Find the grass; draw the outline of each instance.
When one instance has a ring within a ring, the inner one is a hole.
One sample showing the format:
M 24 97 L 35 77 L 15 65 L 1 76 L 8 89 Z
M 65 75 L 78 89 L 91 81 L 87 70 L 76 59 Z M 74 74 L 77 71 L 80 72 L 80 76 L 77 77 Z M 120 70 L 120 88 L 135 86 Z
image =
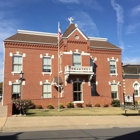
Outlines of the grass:
M 122 115 L 126 114 L 124 113 L 126 112 L 119 107 L 106 107 L 108 108 L 100 107 L 95 107 L 91 108 L 73 108 L 69 109 L 65 108 L 66 109 L 60 109 L 59 113 L 57 109 L 30 109 L 27 114 L 27 116 L 96 116 L 98 115 L 103 116 Z M 130 110 L 128 110 L 127 113 L 129 115 L 138 115 L 138 111 Z

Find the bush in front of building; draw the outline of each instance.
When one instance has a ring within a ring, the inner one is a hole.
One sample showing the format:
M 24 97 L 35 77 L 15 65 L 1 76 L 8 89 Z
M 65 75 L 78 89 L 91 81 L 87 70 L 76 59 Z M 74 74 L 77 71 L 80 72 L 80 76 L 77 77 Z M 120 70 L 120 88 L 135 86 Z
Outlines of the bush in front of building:
M 115 107 L 120 107 L 120 100 L 113 100 L 111 103 L 112 106 Z
M 60 110 L 61 109 L 65 108 L 63 104 L 61 102 L 59 105 Z
M 99 103 L 95 103 L 94 107 L 100 107 L 100 104 Z
M 43 109 L 42 105 L 35 105 L 35 109 Z
M 108 104 L 104 104 L 103 108 L 104 107 L 109 107 L 109 105 Z
M 14 99 L 13 102 L 13 114 L 17 114 L 21 113 L 22 114 L 26 114 L 29 109 L 34 108 L 34 103 L 30 100 L 26 100 Z
M 53 105 L 52 104 L 48 104 L 47 107 L 49 109 L 54 109 Z
M 83 108 L 83 104 L 81 103 L 77 103 L 76 106 L 78 108 Z
M 92 107 L 92 104 L 91 103 L 87 103 L 86 106 L 87 107 Z
M 71 102 L 69 102 L 66 104 L 67 108 L 74 108 L 74 104 Z

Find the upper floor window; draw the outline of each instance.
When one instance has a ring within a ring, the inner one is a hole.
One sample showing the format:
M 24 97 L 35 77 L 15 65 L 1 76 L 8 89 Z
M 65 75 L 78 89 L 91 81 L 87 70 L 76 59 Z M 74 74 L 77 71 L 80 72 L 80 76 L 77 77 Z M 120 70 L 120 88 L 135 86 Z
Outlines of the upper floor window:
M 73 54 L 73 66 L 81 66 L 81 54 Z
M 135 83 L 134 86 L 134 95 L 137 96 L 139 95 L 139 88 L 138 83 Z
M 110 74 L 116 74 L 116 61 L 114 60 L 110 60 Z
M 12 99 L 16 99 L 20 97 L 20 84 L 12 84 Z
M 20 55 L 14 55 L 13 58 L 13 72 L 21 72 L 22 70 L 22 56 Z
M 111 84 L 111 95 L 113 99 L 118 99 L 118 85 L 116 84 Z
M 43 57 L 43 72 L 51 72 L 51 58 L 49 57 Z
M 43 98 L 51 98 L 51 84 L 43 84 Z

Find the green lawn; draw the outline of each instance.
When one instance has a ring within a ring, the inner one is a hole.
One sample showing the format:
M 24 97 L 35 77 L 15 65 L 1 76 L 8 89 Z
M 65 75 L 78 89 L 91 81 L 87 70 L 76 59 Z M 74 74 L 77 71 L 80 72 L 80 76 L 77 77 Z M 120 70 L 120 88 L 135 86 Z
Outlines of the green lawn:
M 48 110 L 50 109 L 30 109 L 27 114 L 27 116 L 95 116 L 99 115 L 103 116 L 116 115 L 124 115 L 125 113 L 126 112 L 119 107 L 106 107 L 108 108 L 100 107 L 96 107 L 92 108 L 78 108 L 66 109 L 68 108 L 64 109 L 60 109 L 59 113 L 57 109 Z M 138 111 L 130 110 L 128 110 L 127 113 L 129 115 L 138 115 Z

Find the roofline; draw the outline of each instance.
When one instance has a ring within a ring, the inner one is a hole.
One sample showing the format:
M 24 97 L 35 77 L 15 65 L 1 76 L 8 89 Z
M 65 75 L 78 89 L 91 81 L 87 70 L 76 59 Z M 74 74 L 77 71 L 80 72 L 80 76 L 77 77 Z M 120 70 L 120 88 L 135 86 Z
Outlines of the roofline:
M 42 44 L 48 44 L 51 45 L 49 44 L 56 45 L 58 44 L 56 43 L 49 43 L 37 42 L 25 41 L 13 40 L 6 40 L 3 42 L 12 42 L 25 43 L 29 43 Z
M 17 30 L 17 33 L 24 34 L 37 35 L 45 36 L 58 37 L 58 34 L 54 33 L 40 32 L 35 31 L 21 30 Z
M 95 46 L 91 46 L 89 47 L 95 48 L 99 48 L 106 49 L 110 49 L 121 50 L 120 48 L 114 48 L 102 47 Z
M 89 40 L 93 40 L 102 41 L 108 41 L 108 39 L 107 38 L 103 38 L 93 37 L 89 37 L 88 36 Z

